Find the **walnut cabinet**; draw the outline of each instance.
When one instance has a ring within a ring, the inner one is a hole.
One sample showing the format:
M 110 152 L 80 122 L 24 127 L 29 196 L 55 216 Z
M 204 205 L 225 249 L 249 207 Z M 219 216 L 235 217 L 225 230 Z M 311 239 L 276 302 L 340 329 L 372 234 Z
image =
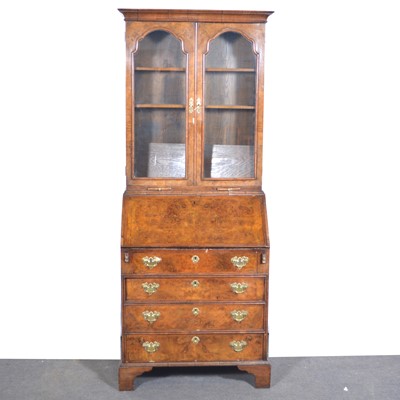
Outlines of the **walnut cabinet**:
M 126 187 L 123 199 L 121 244 L 122 306 L 121 364 L 119 370 L 119 390 L 132 390 L 135 377 L 155 367 L 182 366 L 235 366 L 254 375 L 256 387 L 270 387 L 270 365 L 268 361 L 268 295 L 269 243 L 265 196 L 261 188 L 262 168 L 265 23 L 271 12 L 170 10 L 144 10 L 122 9 L 126 24 Z

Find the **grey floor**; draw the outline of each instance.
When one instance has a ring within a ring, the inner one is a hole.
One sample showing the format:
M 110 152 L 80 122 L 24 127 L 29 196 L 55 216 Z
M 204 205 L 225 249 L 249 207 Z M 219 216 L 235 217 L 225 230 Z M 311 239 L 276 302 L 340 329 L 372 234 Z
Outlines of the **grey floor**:
M 132 392 L 119 392 L 117 385 L 118 361 L 78 360 L 0 360 L 0 400 L 85 400 L 89 399 L 104 400 L 124 399 L 145 400 L 167 399 L 176 400 L 211 400 L 215 399 L 244 400 L 250 399 L 297 400 L 334 400 L 338 399 L 365 400 L 369 399 L 386 400 L 400 400 L 400 356 L 385 356 L 383 357 L 328 357 L 306 358 L 272 358 L 272 385 L 270 389 L 254 389 L 252 376 L 231 367 L 205 368 L 160 368 L 135 379 L 136 389 Z

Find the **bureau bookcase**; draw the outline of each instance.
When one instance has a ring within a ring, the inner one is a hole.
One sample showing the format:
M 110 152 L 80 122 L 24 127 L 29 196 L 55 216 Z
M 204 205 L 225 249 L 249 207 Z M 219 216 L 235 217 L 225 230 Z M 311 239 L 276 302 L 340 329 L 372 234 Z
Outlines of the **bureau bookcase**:
M 183 366 L 235 366 L 254 375 L 256 387 L 270 387 L 270 365 L 268 361 L 268 296 L 269 244 L 265 197 L 261 187 L 262 169 L 265 23 L 271 12 L 241 11 L 148 10 L 122 9 L 126 24 L 126 188 L 123 198 L 121 246 L 122 306 L 121 364 L 119 370 L 119 390 L 132 390 L 135 377 L 156 367 Z

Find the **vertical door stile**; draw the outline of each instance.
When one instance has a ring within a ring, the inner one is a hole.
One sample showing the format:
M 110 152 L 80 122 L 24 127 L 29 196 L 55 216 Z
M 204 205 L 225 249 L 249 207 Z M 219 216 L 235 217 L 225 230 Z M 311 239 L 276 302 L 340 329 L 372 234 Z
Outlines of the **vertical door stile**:
M 189 54 L 187 80 L 188 78 L 187 87 L 187 102 L 186 107 L 187 111 L 188 143 L 188 153 L 189 157 L 187 166 L 189 183 L 191 185 L 196 184 L 195 169 L 196 161 L 196 155 L 195 151 L 196 147 L 196 111 L 189 112 L 189 101 L 191 100 L 195 103 L 196 81 L 196 46 L 197 24 L 192 22 L 191 33 L 191 37 L 187 39 L 186 45 L 189 50 Z
M 197 159 L 198 161 L 197 153 L 197 149 L 200 148 L 198 141 L 198 132 L 199 128 L 198 117 L 198 113 L 195 111 L 191 117 L 192 125 L 192 133 L 193 147 L 192 145 L 193 153 L 192 171 L 193 177 L 193 184 L 196 185 L 198 184 L 197 167 Z M 196 105 L 196 100 L 198 96 L 198 69 L 197 65 L 198 59 L 198 24 L 196 21 L 194 24 L 194 35 L 193 72 L 192 80 L 193 84 L 193 91 L 191 92 L 193 96 L 193 107 L 197 106 Z
M 134 116 L 132 96 L 133 90 L 133 78 L 132 74 L 133 66 L 133 57 L 134 47 L 136 43 L 136 38 L 132 23 L 127 23 L 126 26 L 126 97 L 125 107 L 126 115 L 126 163 L 125 168 L 126 182 L 127 186 L 132 183 L 133 175 L 133 164 L 132 160 L 133 148 L 133 122 Z
M 204 113 L 204 68 L 203 64 L 204 60 L 204 55 L 206 51 L 206 34 L 204 36 L 202 28 L 206 24 L 196 23 L 196 95 L 195 100 L 200 99 L 202 106 L 200 107 L 200 111 L 196 116 L 196 159 L 197 161 L 195 170 L 196 176 L 196 183 L 200 184 L 202 179 L 203 161 L 203 152 L 204 144 L 203 146 Z

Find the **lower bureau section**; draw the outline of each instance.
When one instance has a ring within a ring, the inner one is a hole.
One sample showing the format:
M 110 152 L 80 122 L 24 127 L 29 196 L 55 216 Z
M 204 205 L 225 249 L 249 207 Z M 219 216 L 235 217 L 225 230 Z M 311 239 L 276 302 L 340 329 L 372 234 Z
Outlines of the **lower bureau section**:
M 135 334 L 123 336 L 124 345 L 125 363 L 144 362 L 180 362 L 213 361 L 233 361 L 266 360 L 267 353 L 265 335 L 261 333 L 257 334 L 236 333 L 232 334 L 224 334 L 215 333 L 211 334 L 200 334 L 196 335 L 180 334 Z

